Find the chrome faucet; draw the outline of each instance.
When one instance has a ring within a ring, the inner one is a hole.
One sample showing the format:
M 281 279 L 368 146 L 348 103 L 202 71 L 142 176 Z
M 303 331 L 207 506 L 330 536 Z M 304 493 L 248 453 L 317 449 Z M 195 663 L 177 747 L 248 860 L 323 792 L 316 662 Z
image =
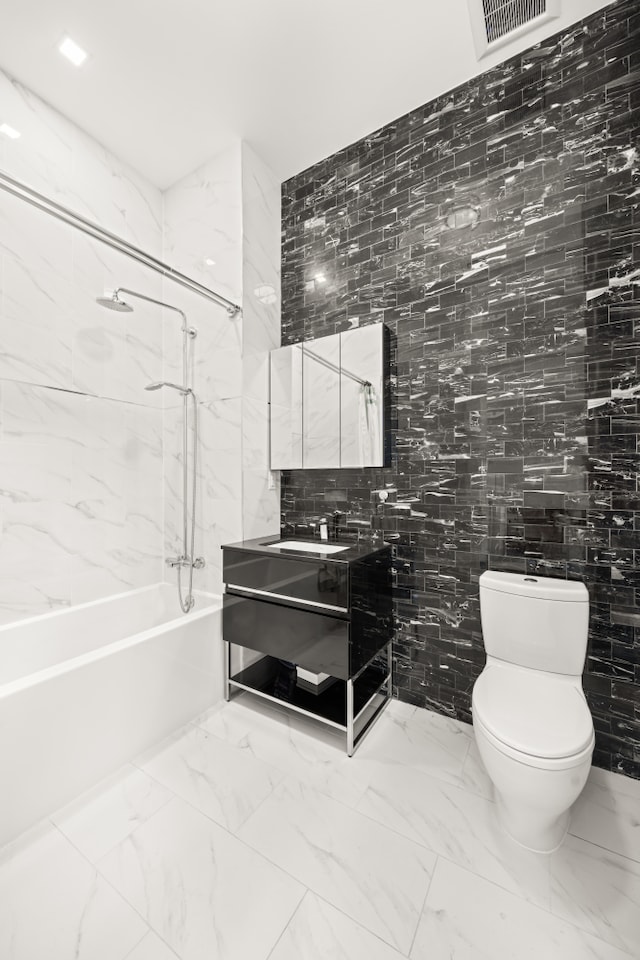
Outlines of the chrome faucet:
M 166 565 L 173 568 L 180 567 L 192 567 L 195 569 L 202 569 L 205 565 L 205 561 L 203 557 L 198 557 L 191 561 L 191 559 L 183 555 L 180 555 L 176 557 L 167 557 L 165 560 Z

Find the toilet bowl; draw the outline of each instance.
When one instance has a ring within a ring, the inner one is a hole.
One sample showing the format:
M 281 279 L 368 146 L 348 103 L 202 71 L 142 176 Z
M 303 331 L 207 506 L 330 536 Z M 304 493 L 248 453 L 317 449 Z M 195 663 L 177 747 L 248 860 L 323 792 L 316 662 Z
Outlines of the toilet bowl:
M 488 572 L 480 577 L 481 616 L 488 663 L 473 687 L 472 710 L 474 729 L 480 755 L 494 788 L 498 816 L 506 832 L 519 844 L 537 852 L 551 852 L 559 846 L 567 832 L 570 809 L 586 784 L 595 742 L 592 718 L 582 689 L 581 677 L 586 651 L 588 616 L 588 596 L 583 584 L 536 577 Z

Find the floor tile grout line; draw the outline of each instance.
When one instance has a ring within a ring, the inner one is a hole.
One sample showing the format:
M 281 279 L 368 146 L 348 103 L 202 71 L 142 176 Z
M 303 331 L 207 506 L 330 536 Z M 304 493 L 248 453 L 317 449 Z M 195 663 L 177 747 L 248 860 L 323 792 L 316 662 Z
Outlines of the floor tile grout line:
M 97 862 L 102 859 L 110 853 L 118 846 L 129 838 L 137 829 L 145 824 L 171 802 L 177 797 L 172 791 L 165 788 L 166 792 L 172 795 L 167 797 L 149 816 L 138 822 L 134 828 L 118 840 L 103 853 L 100 854 L 95 863 L 90 858 L 87 854 L 83 854 L 89 863 L 96 867 Z M 69 836 L 63 826 L 50 819 L 51 824 L 56 827 L 63 836 L 67 839 L 81 852 L 81 848 L 77 846 L 76 842 Z M 161 783 L 157 785 L 163 786 Z
M 360 921 L 356 920 L 342 908 L 336 906 L 329 901 L 325 897 L 310 889 L 308 892 L 313 896 L 341 914 L 341 915 L 373 937 L 378 940 L 381 944 L 394 950 L 401 956 L 408 958 L 409 954 L 403 952 L 388 941 L 383 939 L 380 935 L 373 932 L 364 924 Z M 430 877 L 429 885 L 432 882 Z
M 137 831 L 147 824 L 171 803 L 175 800 L 185 805 L 200 816 L 203 817 L 217 828 L 225 832 L 232 839 L 240 844 L 254 855 L 259 857 L 293 881 L 299 886 L 306 888 L 305 884 L 287 870 L 239 836 L 201 810 L 192 803 L 181 796 L 176 794 L 160 809 L 145 821 L 137 826 L 121 843 L 131 840 Z M 108 854 L 100 858 L 96 864 L 92 864 L 84 854 L 85 858 L 94 868 L 118 894 L 122 898 L 128 903 L 129 902 L 123 894 L 115 888 L 105 876 L 100 868 L 99 864 Z M 117 848 L 115 846 L 110 853 Z
M 127 834 L 119 840 L 111 847 L 97 858 L 99 860 L 106 856 L 121 843 L 125 841 L 141 826 L 149 820 L 169 803 L 178 796 L 174 791 L 163 784 L 145 770 L 137 766 L 134 761 L 128 761 L 125 766 L 131 766 L 136 771 L 146 776 L 155 784 L 164 791 L 170 795 L 149 816 L 142 820 Z M 86 794 L 92 793 L 99 788 L 99 783 L 97 786 L 80 794 L 62 807 L 50 814 L 47 819 L 50 824 L 58 829 L 61 834 L 75 846 L 75 842 L 68 836 L 64 828 L 53 819 L 67 809 L 70 805 L 81 802 L 82 798 Z M 95 866 L 92 860 L 85 854 L 83 854 L 87 860 Z M 105 796 L 102 792 L 99 797 Z M 105 781 L 112 778 L 105 778 Z M 82 809 L 87 809 L 85 805 Z M 97 800 L 98 796 L 93 799 Z
M 148 925 L 149 928 L 142 938 L 122 960 L 129 960 L 129 959 L 142 943 L 149 935 L 156 935 L 161 942 L 165 945 L 173 957 L 177 960 L 182 960 L 179 956 L 170 946 L 153 928 Z
M 358 805 L 364 798 L 364 793 L 359 799 L 357 804 L 353 806 L 323 790 L 315 784 L 308 785 L 295 773 L 290 773 L 275 787 L 272 793 L 290 779 L 302 784 L 307 789 L 316 793 L 322 798 L 327 799 L 338 804 L 348 811 L 357 814 L 377 827 L 407 842 L 415 845 L 437 856 L 436 852 L 422 842 L 409 837 L 397 830 L 359 810 Z M 271 798 L 271 793 L 269 797 L 265 797 L 258 806 L 247 818 L 240 827 L 244 827 L 258 811 L 265 801 Z
M 490 884 L 502 892 L 515 898 L 527 904 L 534 909 L 536 908 L 541 910 L 560 922 L 565 923 L 582 934 L 586 933 L 598 940 L 606 946 L 616 946 L 616 945 L 600 936 L 559 915 L 552 910 L 551 906 L 547 909 L 539 904 L 526 898 L 521 896 L 517 893 L 502 886 L 495 881 L 483 876 L 453 860 L 441 854 L 437 854 L 430 848 L 417 844 L 419 846 L 435 855 L 436 859 L 423 902 L 422 909 L 419 915 L 408 956 L 409 956 L 413 947 L 428 895 L 430 891 L 438 864 L 439 860 L 444 860 L 456 867 L 470 874 L 479 880 Z M 312 888 L 309 887 L 295 876 L 246 841 L 239 837 L 204 813 L 188 801 L 178 795 L 176 795 L 166 802 L 149 818 L 141 823 L 127 836 L 119 843 L 123 843 L 131 839 L 138 829 L 148 823 L 168 805 L 171 800 L 176 799 L 185 804 L 205 818 L 227 833 L 234 839 L 250 850 L 253 854 L 259 856 L 299 885 L 305 890 L 298 905 L 297 910 L 304 897 L 306 892 L 310 891 L 316 896 L 324 900 L 324 898 Z M 49 822 L 51 827 L 61 834 L 63 839 L 71 845 L 87 863 L 103 880 L 115 893 L 119 898 L 137 914 L 150 931 L 156 933 L 163 942 L 175 953 L 156 928 L 151 926 L 147 920 L 116 886 L 115 887 L 99 868 L 98 863 L 94 864 L 58 826 L 50 820 Z M 374 936 L 378 936 L 374 932 L 355 918 L 338 907 L 334 907 L 343 913 L 353 922 L 357 924 Z M 617 949 L 631 957 L 633 956 L 624 948 L 617 947 Z M 372 821 L 378 826 L 388 830 L 392 833 L 396 832 L 383 826 L 376 821 Z M 397 949 L 393 944 L 389 944 L 388 941 L 380 940 L 384 943 L 395 949 Z M 402 835 L 396 834 L 409 842 L 415 843 Z M 105 858 L 101 856 L 100 861 Z M 287 924 L 282 932 L 286 929 Z
M 150 931 L 156 934 L 161 941 L 175 954 L 175 952 L 162 935 L 156 928 L 151 926 L 149 922 L 122 892 L 116 888 L 113 884 L 83 852 L 56 825 L 52 823 L 51 825 L 61 836 L 82 858 L 92 869 L 96 875 L 112 890 L 114 894 L 134 912 L 141 920 L 147 928 L 145 932 L 133 949 L 137 948 L 145 937 Z M 123 843 L 133 835 L 130 834 Z M 120 960 L 126 960 L 127 955 Z
M 261 856 L 271 864 L 291 878 L 293 880 L 304 887 L 315 896 L 323 900 L 328 903 L 355 923 L 377 938 L 383 943 L 401 953 L 392 943 L 384 940 L 370 928 L 347 912 L 331 903 L 317 891 L 313 887 L 309 887 L 301 880 L 272 859 L 267 855 L 239 837 L 235 837 L 245 844 L 252 852 Z M 378 827 L 384 829 L 407 842 L 419 846 L 436 857 L 436 861 L 438 855 L 433 851 L 412 841 L 379 823 L 376 821 L 370 821 Z M 352 812 L 357 812 L 353 808 L 343 805 L 348 810 Z M 324 794 L 320 794 L 327 799 L 334 799 Z M 244 822 L 247 823 L 253 814 Z M 429 887 L 430 887 L 432 876 L 429 881 Z M 371 819 L 366 816 L 365 819 Z M 337 799 L 335 802 L 340 803 Z M 308 789 L 316 789 L 312 787 Z
M 383 828 L 407 841 L 411 843 L 415 843 L 423 849 L 433 854 L 436 858 L 423 903 L 422 909 L 419 915 L 412 941 L 411 947 L 407 955 L 409 957 L 414 944 L 426 901 L 431 888 L 436 869 L 440 860 L 444 860 L 456 867 L 465 871 L 481 881 L 487 882 L 501 891 L 523 902 L 533 908 L 538 908 L 555 919 L 567 924 L 579 932 L 588 934 L 601 942 L 607 946 L 617 946 L 611 942 L 572 921 L 566 919 L 555 912 L 552 908 L 550 903 L 548 908 L 517 893 L 486 877 L 450 858 L 445 855 L 438 854 L 430 848 L 416 841 L 411 840 L 402 834 L 398 834 L 397 832 L 374 820 L 370 821 L 377 826 Z M 308 886 L 296 876 L 283 867 L 261 851 L 252 846 L 249 842 L 239 837 L 230 830 L 210 817 L 197 807 L 182 797 L 176 794 L 167 801 L 149 818 L 141 823 L 127 836 L 119 843 L 123 843 L 130 839 L 137 830 L 152 819 L 158 813 L 168 805 L 172 798 L 184 803 L 191 808 L 221 829 L 228 833 L 230 837 L 241 843 L 255 855 L 259 856 L 305 889 L 300 901 L 290 919 L 283 929 L 281 937 L 293 916 L 299 907 L 307 892 L 310 892 L 321 899 L 326 899 L 316 891 Z M 148 922 L 130 902 L 104 875 L 98 867 L 97 863 L 93 864 L 91 860 L 83 854 L 58 826 L 52 823 L 52 826 L 59 831 L 66 840 L 80 853 L 90 866 L 94 868 L 101 878 L 107 882 L 121 899 L 137 913 L 150 930 L 154 932 L 166 943 L 164 939 L 155 928 L 150 926 Z M 332 904 L 330 905 L 337 909 L 352 921 L 360 926 L 373 936 L 379 936 L 350 914 Z M 372 819 L 352 808 L 344 805 L 348 810 L 359 813 L 367 819 Z M 378 937 L 382 942 L 395 949 L 394 945 Z M 618 947 L 622 952 L 632 956 L 625 948 Z M 253 812 L 242 825 L 247 822 L 256 811 Z M 328 799 L 335 799 L 324 794 L 320 794 Z M 269 798 L 267 797 L 261 802 L 260 807 Z M 271 797 L 273 791 L 268 795 Z
M 190 800 L 178 793 L 172 788 L 167 786 L 144 767 L 138 766 L 135 759 L 130 763 L 137 769 L 152 779 L 161 787 L 173 793 L 174 797 L 183 801 L 194 809 L 225 830 L 232 836 L 237 836 L 236 832 L 226 825 L 221 823 Z M 282 769 L 251 755 L 251 760 L 272 771 L 282 774 L 278 782 L 274 784 L 254 809 L 237 825 L 236 830 L 241 828 L 272 794 L 275 789 L 286 779 L 287 775 Z M 215 735 L 210 733 L 202 728 L 193 727 L 212 737 L 219 743 L 223 743 L 237 751 L 239 756 L 244 756 L 241 748 L 234 744 Z M 187 735 L 190 731 L 183 729 L 183 736 Z M 182 737 L 172 742 L 177 744 Z
M 478 797 L 489 802 L 494 802 L 492 798 L 470 787 L 463 782 L 464 767 L 468 759 L 473 739 L 466 734 L 463 734 L 466 741 L 466 747 L 463 758 L 459 759 L 454 757 L 443 747 L 435 739 L 435 744 L 446 754 L 451 757 L 460 768 L 457 773 L 452 773 L 450 781 L 446 776 L 439 776 L 437 771 L 433 771 L 420 770 L 424 775 L 431 779 L 466 793 L 470 793 L 474 796 Z M 369 788 L 369 783 L 363 790 L 355 805 L 334 797 L 330 794 L 326 794 L 338 802 L 343 803 L 351 809 L 355 809 L 357 804 L 360 803 Z M 223 737 L 215 734 L 203 727 L 198 727 L 221 742 L 224 742 L 238 750 L 242 749 L 235 743 L 231 743 Z M 345 761 L 345 754 L 343 750 L 340 755 L 335 758 L 335 764 Z M 280 710 L 277 707 L 273 710 L 279 712 L 289 720 L 293 719 L 284 710 Z M 260 762 L 273 767 L 273 764 L 268 764 L 268 762 L 259 758 L 252 754 L 253 758 Z M 284 774 L 283 780 L 292 774 L 281 767 L 274 768 L 283 770 Z M 298 729 L 297 732 L 304 736 L 308 735 L 304 729 Z M 396 765 L 402 768 L 412 766 L 409 764 L 402 763 Z M 320 786 L 315 788 L 321 793 L 325 793 Z M 198 726 L 197 718 L 190 723 Z M 389 763 L 388 766 L 393 767 L 394 763 Z M 365 755 L 363 759 L 369 762 L 368 759 Z M 222 712 L 224 708 L 221 710 L 215 712 L 217 713 Z M 414 708 L 415 713 L 418 708 Z M 294 777 L 298 774 L 294 772 Z
M 598 934 L 586 929 L 575 922 L 567 919 L 554 912 L 551 907 L 548 909 L 514 892 L 503 887 L 494 880 L 482 876 L 442 855 L 438 855 L 438 859 L 444 860 L 456 867 L 462 870 L 483 882 L 490 884 L 502 892 L 523 902 L 532 908 L 537 909 L 547 914 L 556 920 L 566 924 L 581 933 L 592 937 L 607 947 L 612 947 L 633 958 L 634 955 L 629 952 L 625 947 L 620 947 L 610 941 L 606 940 Z
M 150 930 L 147 923 L 147 930 L 143 932 L 142 936 L 137 942 L 120 960 L 127 960 L 136 949 L 140 946 L 143 941 L 149 934 Z
M 503 892 L 535 908 L 542 910 L 556 919 L 581 933 L 593 938 L 606 946 L 618 949 L 627 956 L 633 956 L 629 953 L 626 945 L 622 947 L 603 937 L 600 932 L 592 932 L 573 920 L 569 920 L 554 911 L 550 900 L 548 909 L 534 901 L 529 900 L 513 890 L 504 887 L 499 883 L 479 874 L 474 870 L 444 855 L 437 854 L 421 841 L 410 838 L 362 812 L 358 807 L 370 786 L 365 787 L 363 792 L 354 805 L 339 799 L 315 784 L 311 784 L 308 789 L 319 795 L 340 804 L 347 809 L 364 817 L 373 823 L 415 845 L 422 846 L 436 857 L 425 896 L 412 941 L 410 951 L 414 948 L 417 934 L 426 903 L 433 883 L 433 879 L 440 860 L 447 861 L 451 863 L 482 881 L 489 883 Z M 138 770 L 164 790 L 168 796 L 150 816 L 139 822 L 131 832 L 102 855 L 99 860 L 104 858 L 118 846 L 132 837 L 138 830 L 163 811 L 172 800 L 176 800 L 187 805 L 235 839 L 265 861 L 270 863 L 283 874 L 288 876 L 298 885 L 303 888 L 300 900 L 283 928 L 277 942 L 279 941 L 306 897 L 310 893 L 324 901 L 324 898 L 267 856 L 240 837 L 233 831 L 217 821 L 191 802 L 157 779 L 144 768 L 139 766 L 135 759 L 127 763 L 134 770 Z M 58 824 L 49 817 L 43 819 L 42 823 L 58 832 L 62 837 L 91 867 L 94 873 L 98 875 L 132 911 L 140 916 L 147 930 L 138 942 L 127 955 L 135 951 L 144 938 L 150 932 L 157 935 L 162 942 L 167 943 L 162 936 L 148 922 L 139 912 L 136 908 L 104 875 L 97 866 L 75 843 Z M 272 787 L 268 794 L 262 799 L 258 805 L 236 829 L 240 830 L 274 793 L 279 786 L 290 778 L 294 779 L 304 784 L 303 778 L 299 776 L 297 772 L 289 773 L 252 755 L 251 759 L 279 771 L 283 774 L 282 779 Z M 191 727 L 195 727 L 220 742 L 225 743 L 237 750 L 241 749 L 237 745 L 202 728 L 192 721 L 180 728 L 182 732 L 180 736 L 169 735 L 164 741 L 179 742 L 181 736 L 188 735 Z M 640 862 L 616 851 L 574 834 L 569 831 L 570 836 L 583 843 L 633 864 Z M 454 784 L 439 778 L 430 773 L 422 771 L 429 777 L 464 793 L 490 801 L 461 784 Z M 397 949 L 394 945 L 382 939 L 365 925 L 331 903 L 332 908 L 337 909 L 354 923 L 392 948 Z M 176 952 L 167 944 L 168 948 L 174 956 Z M 73 799 L 70 803 L 76 802 L 82 795 Z M 410 764 L 402 764 L 404 768 Z M 468 758 L 469 747 L 466 754 Z M 56 811 L 52 816 L 58 815 Z
M 566 834 L 574 839 L 576 839 L 595 847 L 638 866 L 640 867 L 640 854 L 638 858 L 629 856 L 595 841 L 576 834 L 572 833 L 570 827 Z
M 307 737 L 312 741 L 321 744 L 323 748 L 341 750 L 336 758 L 338 761 L 338 756 L 343 759 L 347 756 L 343 745 L 338 743 L 337 736 L 335 744 L 328 744 L 324 739 L 314 738 L 312 734 L 308 732 L 302 727 L 293 727 L 293 731 L 303 737 Z M 243 749 L 236 743 L 231 742 L 221 735 L 212 732 L 205 727 L 193 722 L 200 729 L 218 740 L 238 749 Z M 287 724 L 279 725 L 276 729 L 281 730 L 285 728 L 291 732 L 291 727 L 289 721 L 297 719 L 284 711 L 276 708 L 273 712 L 277 712 L 284 719 L 288 721 Z M 256 760 L 263 763 L 267 762 L 253 755 Z M 327 733 L 326 728 L 322 732 Z M 319 725 L 321 721 L 317 721 Z
M 434 877 L 440 861 L 441 857 L 436 854 L 436 861 L 435 861 L 427 889 L 418 918 L 411 942 L 409 949 L 407 953 L 407 957 L 410 958 L 424 913 L 427 901 L 433 882 Z
M 304 891 L 300 899 L 286 923 L 284 925 L 274 944 L 265 960 L 270 960 L 278 945 L 300 909 L 304 901 L 310 892 L 309 888 L 305 886 Z

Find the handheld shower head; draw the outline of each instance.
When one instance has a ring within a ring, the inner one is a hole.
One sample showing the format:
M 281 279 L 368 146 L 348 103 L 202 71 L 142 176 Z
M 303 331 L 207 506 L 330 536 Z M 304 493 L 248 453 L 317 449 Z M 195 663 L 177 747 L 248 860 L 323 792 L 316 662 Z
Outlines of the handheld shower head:
M 111 297 L 100 297 L 96 298 L 96 302 L 102 306 L 118 312 L 133 312 L 133 308 L 118 296 L 118 291 L 115 291 Z
M 153 382 L 145 386 L 144 390 L 151 391 L 155 391 L 164 387 L 168 387 L 177 391 L 183 395 L 188 395 L 193 392 L 190 388 L 186 388 L 171 382 L 166 382 Z

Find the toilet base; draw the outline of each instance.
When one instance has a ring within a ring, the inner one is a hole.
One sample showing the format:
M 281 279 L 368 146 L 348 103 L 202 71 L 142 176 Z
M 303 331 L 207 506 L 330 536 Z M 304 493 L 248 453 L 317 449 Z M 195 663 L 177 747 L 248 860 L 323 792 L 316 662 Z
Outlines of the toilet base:
M 539 810 L 525 806 L 520 806 L 515 810 L 506 803 L 494 788 L 498 818 L 505 832 L 519 845 L 532 852 L 544 854 L 550 854 L 557 850 L 562 844 L 568 831 L 570 815 L 570 810 L 566 810 L 558 817 L 552 818 L 541 816 Z

